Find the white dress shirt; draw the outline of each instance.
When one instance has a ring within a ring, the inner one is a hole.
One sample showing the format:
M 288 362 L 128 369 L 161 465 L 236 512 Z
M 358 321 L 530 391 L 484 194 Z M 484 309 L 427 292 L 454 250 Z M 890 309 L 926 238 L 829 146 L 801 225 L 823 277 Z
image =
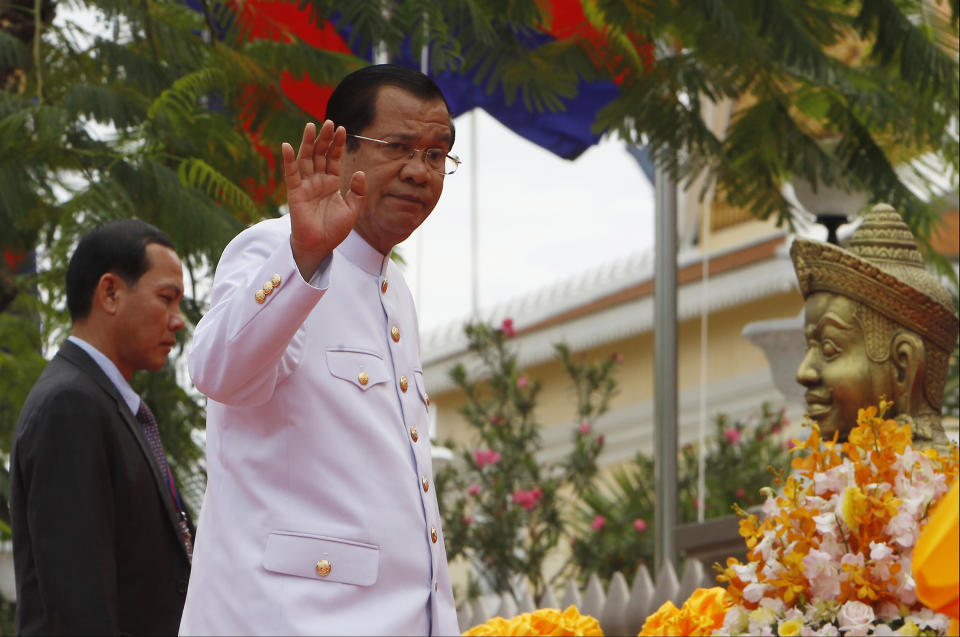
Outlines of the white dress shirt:
M 207 489 L 201 514 L 181 634 L 459 634 L 433 479 L 428 432 L 429 399 L 424 389 L 415 306 L 398 268 L 355 233 L 349 235 L 315 277 L 319 289 L 303 280 L 292 257 L 288 217 L 262 222 L 240 234 L 226 249 L 216 271 L 211 309 L 197 326 L 188 364 L 197 389 L 209 396 L 207 422 Z
M 125 403 L 129 408 L 132 415 L 136 416 L 139 410 L 141 399 L 111 360 L 94 346 L 86 341 L 74 335 L 70 335 L 67 340 L 73 343 L 90 355 L 100 368 L 116 387 Z

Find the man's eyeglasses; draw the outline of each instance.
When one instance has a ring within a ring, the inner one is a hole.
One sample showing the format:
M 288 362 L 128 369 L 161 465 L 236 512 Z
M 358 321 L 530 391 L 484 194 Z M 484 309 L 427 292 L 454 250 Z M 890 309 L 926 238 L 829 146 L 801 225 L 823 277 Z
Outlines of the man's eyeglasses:
M 440 174 L 449 175 L 454 173 L 462 162 L 455 154 L 449 153 L 441 148 L 433 148 L 419 149 L 406 142 L 394 141 L 388 141 L 352 134 L 346 136 L 359 140 L 377 143 L 382 153 L 388 160 L 413 159 L 417 153 L 421 153 L 426 164 L 430 169 Z

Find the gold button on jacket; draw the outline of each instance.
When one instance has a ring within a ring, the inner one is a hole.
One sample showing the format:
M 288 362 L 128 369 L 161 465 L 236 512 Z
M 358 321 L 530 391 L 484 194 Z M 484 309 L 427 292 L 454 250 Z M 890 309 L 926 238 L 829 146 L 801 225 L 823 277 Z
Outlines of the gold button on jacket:
M 401 375 L 400 380 L 400 388 L 402 392 L 406 392 L 408 389 L 408 381 L 406 377 Z
M 319 576 L 323 577 L 327 577 L 330 573 L 332 569 L 332 566 L 330 562 L 326 560 L 319 560 L 316 565 L 316 571 Z
M 369 376 L 364 372 L 362 371 L 358 373 L 358 382 L 362 385 L 367 385 L 369 381 Z
M 391 329 L 391 336 L 394 342 L 398 342 L 400 339 L 400 331 L 398 327 L 394 325 Z
M 410 430 L 410 434 L 413 442 L 417 442 L 419 438 L 419 434 L 417 428 L 413 426 Z

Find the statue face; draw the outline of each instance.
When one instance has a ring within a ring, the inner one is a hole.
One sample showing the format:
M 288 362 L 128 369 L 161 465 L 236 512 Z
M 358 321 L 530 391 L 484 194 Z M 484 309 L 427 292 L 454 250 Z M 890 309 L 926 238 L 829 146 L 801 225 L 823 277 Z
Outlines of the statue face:
M 857 302 L 837 294 L 818 292 L 809 296 L 805 303 L 805 336 L 807 345 L 806 354 L 797 371 L 797 381 L 806 388 L 806 399 L 809 415 L 819 423 L 823 437 L 828 440 L 838 430 L 840 441 L 845 440 L 849 432 L 856 424 L 858 409 L 878 403 L 881 395 L 893 400 L 893 370 L 890 362 L 876 363 L 867 356 L 865 340 L 861 325 L 854 317 L 858 306 Z

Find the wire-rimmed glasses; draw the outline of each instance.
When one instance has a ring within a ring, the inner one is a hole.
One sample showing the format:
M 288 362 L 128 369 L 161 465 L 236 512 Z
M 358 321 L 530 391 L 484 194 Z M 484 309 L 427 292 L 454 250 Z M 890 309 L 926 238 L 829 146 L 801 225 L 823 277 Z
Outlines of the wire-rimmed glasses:
M 347 134 L 347 136 L 359 140 L 377 143 L 383 155 L 391 161 L 403 159 L 410 160 L 419 152 L 422 156 L 424 161 L 430 169 L 440 174 L 449 175 L 454 173 L 462 162 L 458 156 L 441 148 L 434 147 L 422 149 L 416 148 L 407 142 L 382 140 L 354 134 Z

